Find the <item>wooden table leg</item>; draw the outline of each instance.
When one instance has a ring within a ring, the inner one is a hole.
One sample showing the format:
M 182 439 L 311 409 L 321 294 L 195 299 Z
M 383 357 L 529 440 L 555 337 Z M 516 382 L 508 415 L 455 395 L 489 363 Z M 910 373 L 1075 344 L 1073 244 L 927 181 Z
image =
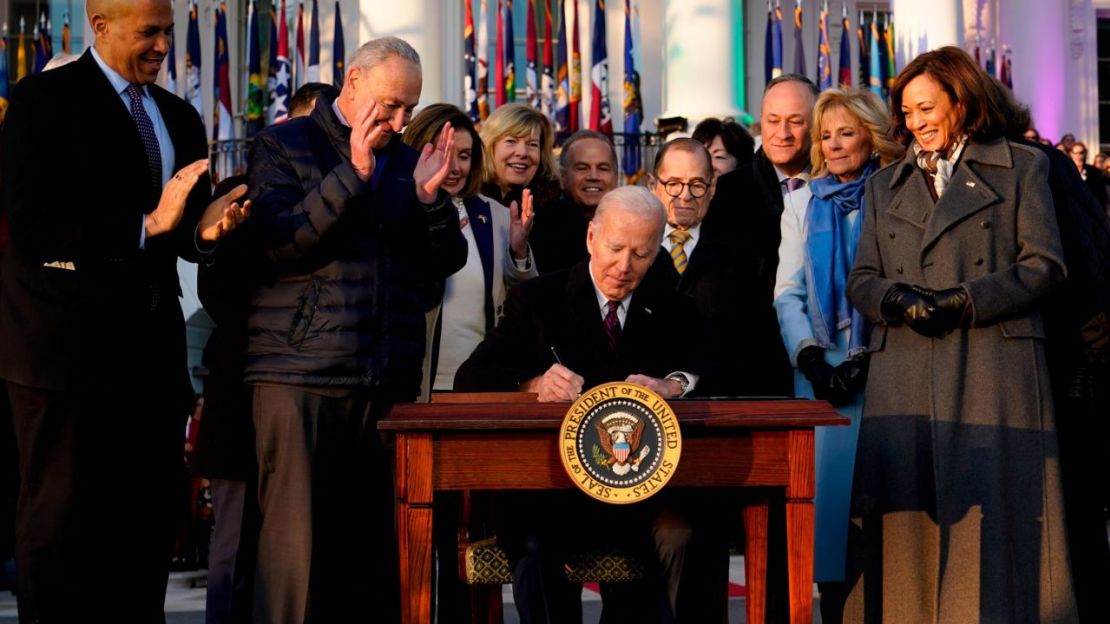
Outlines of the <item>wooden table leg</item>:
M 432 522 L 432 439 L 430 434 L 398 434 L 396 442 L 397 510 L 398 541 L 400 564 L 400 581 L 402 620 L 405 624 L 423 624 L 431 621 L 432 585 L 432 551 L 433 545 Z
M 788 564 L 788 578 L 791 622 L 809 624 L 813 619 L 814 511 L 813 500 L 815 493 L 814 460 L 814 431 L 810 430 L 790 431 L 789 440 L 790 481 L 786 493 L 786 529 Z
M 767 573 L 769 508 L 767 497 L 761 497 L 751 504 L 746 505 L 743 510 L 743 521 L 745 533 L 745 581 L 747 593 L 746 600 L 746 621 L 750 624 L 764 624 L 766 614 L 766 581 Z

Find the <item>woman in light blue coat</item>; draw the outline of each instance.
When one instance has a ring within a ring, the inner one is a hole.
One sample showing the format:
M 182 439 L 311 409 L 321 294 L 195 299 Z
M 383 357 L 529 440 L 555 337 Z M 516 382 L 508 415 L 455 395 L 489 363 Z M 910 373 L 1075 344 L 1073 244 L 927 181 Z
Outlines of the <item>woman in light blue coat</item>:
M 811 158 L 816 175 L 808 185 L 785 196 L 774 301 L 785 346 L 795 367 L 795 394 L 828 401 L 852 421 L 849 427 L 819 428 L 816 434 L 816 545 L 814 579 L 819 583 L 826 622 L 839 621 L 844 594 L 845 558 L 853 468 L 867 373 L 867 324 L 847 300 L 846 285 L 860 234 L 865 179 L 882 166 L 900 157 L 905 149 L 888 139 L 889 115 L 879 97 L 865 90 L 830 89 L 822 93 L 815 104 Z

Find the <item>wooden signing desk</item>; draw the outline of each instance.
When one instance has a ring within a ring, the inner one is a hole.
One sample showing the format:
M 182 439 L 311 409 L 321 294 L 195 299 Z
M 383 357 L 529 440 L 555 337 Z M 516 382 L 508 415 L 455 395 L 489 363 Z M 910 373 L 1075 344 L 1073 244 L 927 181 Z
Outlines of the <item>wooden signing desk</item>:
M 379 429 L 393 433 L 396 439 L 395 472 L 403 623 L 424 624 L 431 622 L 433 534 L 433 492 L 439 490 L 573 489 L 557 454 L 556 434 L 569 403 L 536 403 L 534 394 L 456 394 L 439 396 L 432 404 L 399 404 L 379 424 Z M 670 487 L 735 486 L 747 488 L 781 488 L 785 491 L 787 552 L 772 555 L 787 558 L 791 622 L 812 622 L 812 582 L 814 535 L 814 427 L 847 425 L 850 420 L 836 413 L 827 402 L 800 400 L 674 400 L 670 402 L 681 422 L 684 449 Z M 765 622 L 768 498 L 757 497 L 744 509 L 747 621 L 752 624 Z

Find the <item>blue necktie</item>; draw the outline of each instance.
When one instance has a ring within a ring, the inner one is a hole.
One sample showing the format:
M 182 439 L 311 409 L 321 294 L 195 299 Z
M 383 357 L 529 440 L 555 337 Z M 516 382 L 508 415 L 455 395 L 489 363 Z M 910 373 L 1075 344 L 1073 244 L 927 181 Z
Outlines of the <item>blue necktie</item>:
M 157 192 L 162 188 L 162 165 L 160 147 L 154 131 L 153 124 L 143 105 L 140 87 L 134 84 L 130 84 L 125 91 L 130 96 L 130 111 L 134 119 L 147 156 L 151 179 L 152 188 Z

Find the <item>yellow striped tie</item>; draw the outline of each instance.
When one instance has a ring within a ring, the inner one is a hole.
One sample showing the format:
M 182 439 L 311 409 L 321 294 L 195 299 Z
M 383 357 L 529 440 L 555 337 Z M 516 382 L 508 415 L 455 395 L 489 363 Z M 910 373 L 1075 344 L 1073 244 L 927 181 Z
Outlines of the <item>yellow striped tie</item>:
M 684 247 L 685 243 L 693 236 L 685 230 L 675 229 L 668 235 L 668 239 L 672 244 L 670 254 L 676 270 L 681 276 L 687 268 L 687 256 Z

